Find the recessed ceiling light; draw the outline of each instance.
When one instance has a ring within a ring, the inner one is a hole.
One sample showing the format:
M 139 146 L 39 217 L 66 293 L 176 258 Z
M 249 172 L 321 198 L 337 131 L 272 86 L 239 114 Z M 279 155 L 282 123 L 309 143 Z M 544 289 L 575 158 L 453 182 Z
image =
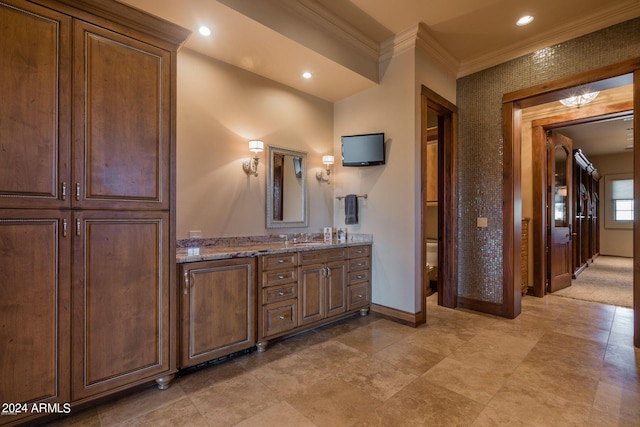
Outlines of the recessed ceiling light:
M 199 33 L 204 36 L 208 36 L 211 34 L 211 30 L 206 26 L 200 26 L 198 30 Z
M 517 26 L 524 26 L 530 24 L 534 19 L 534 17 L 529 15 L 525 15 L 527 16 L 522 16 L 516 23 Z
M 306 79 L 310 79 L 312 77 L 312 73 L 308 72 L 304 72 L 302 75 L 302 77 Z

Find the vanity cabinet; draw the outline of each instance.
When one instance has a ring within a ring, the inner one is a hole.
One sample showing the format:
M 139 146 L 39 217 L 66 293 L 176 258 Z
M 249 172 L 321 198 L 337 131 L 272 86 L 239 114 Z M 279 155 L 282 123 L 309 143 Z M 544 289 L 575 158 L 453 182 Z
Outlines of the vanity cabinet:
M 371 245 L 365 244 L 351 247 L 305 250 L 295 253 L 264 255 L 259 257 L 259 264 L 258 339 L 257 344 L 259 351 L 264 351 L 269 340 L 311 328 L 358 310 L 366 314 L 371 303 L 371 253 Z
M 323 250 L 301 253 L 299 286 L 300 294 L 299 313 L 300 325 L 305 325 L 338 315 L 346 312 L 347 306 L 346 287 L 347 279 L 347 248 Z
M 347 309 L 352 310 L 370 306 L 371 302 L 371 246 L 358 246 L 349 248 L 349 256 L 348 293 L 348 304 Z
M 256 344 L 256 258 L 240 258 L 239 259 L 207 261 L 182 264 L 179 272 L 181 280 L 181 312 L 180 367 L 184 368 L 192 366 L 252 347 Z
M 259 257 L 259 263 L 261 270 L 259 283 L 260 293 L 259 302 L 258 333 L 259 349 L 265 349 L 259 344 L 264 338 L 278 335 L 295 329 L 298 325 L 298 253 L 287 253 L 267 255 Z
M 0 103 L 0 212 L 0 251 L 7 251 L 0 262 L 0 325 L 23 325 L 0 333 L 0 360 L 3 366 L 16 366 L 11 374 L 1 372 L 0 396 L 4 402 L 70 402 L 77 405 L 154 379 L 164 386 L 176 371 L 176 359 L 171 340 L 175 333 L 171 322 L 176 300 L 172 296 L 175 285 L 175 161 L 175 77 L 177 48 L 187 37 L 188 31 L 113 0 L 1 0 L 0 5 L 0 89 L 4 102 Z M 20 422 L 20 416 L 0 417 L 0 424 Z

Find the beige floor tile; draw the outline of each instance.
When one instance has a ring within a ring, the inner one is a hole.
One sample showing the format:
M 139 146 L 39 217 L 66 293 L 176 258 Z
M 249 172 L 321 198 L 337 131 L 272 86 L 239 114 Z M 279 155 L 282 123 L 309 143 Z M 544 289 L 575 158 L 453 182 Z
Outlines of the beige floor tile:
M 520 364 L 537 343 L 537 339 L 518 337 L 502 334 L 492 331 L 482 331 L 453 352 L 450 357 L 466 365 L 475 367 L 501 375 L 510 374 Z
M 448 356 L 468 341 L 464 340 L 452 334 L 439 330 L 427 327 L 428 328 L 420 330 L 420 331 L 404 340 L 406 342 L 416 346 L 443 356 Z
M 633 367 L 640 368 L 640 349 L 626 345 L 610 345 L 607 346 L 604 358 L 605 362 L 627 365 Z
M 524 427 L 530 425 L 526 421 L 508 417 L 505 413 L 501 413 L 490 407 L 486 407 L 471 424 L 472 427 L 494 427 L 498 426 L 519 427 Z
M 285 397 L 301 392 L 306 388 L 332 375 L 338 370 L 352 363 L 365 358 L 365 354 L 338 341 L 329 341 L 305 349 L 293 354 L 253 369 L 250 373 L 280 396 Z
M 47 426 L 52 427 L 64 426 L 69 427 L 100 427 L 101 424 L 97 408 L 91 408 L 80 411 L 75 411 L 72 407 L 72 412 L 70 415 L 64 416 L 49 423 L 47 423 Z
M 202 416 L 187 397 L 167 405 L 159 409 L 149 412 L 145 414 L 122 422 L 116 425 L 118 427 L 138 427 L 147 426 L 170 427 L 178 426 L 193 427 L 207 427 L 209 422 Z
M 193 404 L 206 419 L 210 426 L 228 426 L 233 425 L 258 413 L 280 400 L 279 396 L 265 385 L 248 373 L 213 385 L 196 393 L 191 394 L 189 398 Z
M 110 426 L 146 413 L 156 410 L 185 397 L 185 392 L 179 387 L 174 384 L 165 390 L 159 390 L 156 386 L 151 385 L 146 389 L 131 395 L 123 397 L 117 400 L 98 407 L 98 411 L 102 426 Z
M 266 427 L 270 426 L 287 427 L 316 427 L 316 425 L 285 401 L 281 401 L 271 406 L 251 417 L 235 425 L 235 427 Z
M 370 357 L 351 364 L 347 366 L 335 374 L 337 378 L 355 386 L 362 391 L 382 401 L 386 400 L 417 378 L 418 376 L 381 360 Z
M 605 361 L 600 372 L 600 380 L 609 384 L 614 385 L 634 393 L 640 394 L 640 368 L 631 366 L 624 364 L 618 364 Z
M 403 326 L 399 329 L 394 329 L 377 324 L 383 322 L 390 322 L 386 320 L 379 321 L 336 337 L 335 340 L 347 345 L 367 354 L 373 354 L 394 344 L 401 340 L 402 338 L 416 334 L 417 330 Z
M 554 364 L 542 364 L 525 361 L 516 369 L 507 382 L 507 384 L 524 384 L 531 390 L 536 390 L 536 392 L 542 392 L 575 403 L 583 404 L 589 406 L 593 403 L 598 385 L 598 380 L 592 376 L 586 375 L 583 372 L 579 373 L 573 369 L 569 369 L 565 366 Z
M 510 418 L 518 419 L 526 425 L 549 426 L 585 426 L 588 421 L 591 404 L 582 404 L 569 400 L 564 399 L 554 394 L 550 394 L 547 390 L 541 389 L 530 384 L 518 381 L 513 381 L 513 376 L 496 394 L 490 402 L 488 406 Z
M 290 404 L 316 425 L 321 427 L 325 426 L 332 427 L 350 426 L 380 406 L 382 402 L 348 383 L 335 378 L 329 378 L 306 389 L 302 392 L 287 399 Z
M 419 376 L 426 372 L 441 361 L 445 356 L 422 348 L 408 342 L 406 338 L 403 340 L 376 353 L 370 357 L 385 361 L 396 367 Z
M 502 386 L 509 376 L 509 374 L 496 373 L 493 369 L 486 369 L 466 364 L 449 357 L 445 359 L 424 374 L 423 377 L 431 382 L 482 404 L 487 404 Z
M 373 412 L 357 422 L 355 426 L 466 426 L 471 424 L 483 410 L 485 406 L 463 396 L 432 383 L 422 377 L 410 384 L 379 407 Z

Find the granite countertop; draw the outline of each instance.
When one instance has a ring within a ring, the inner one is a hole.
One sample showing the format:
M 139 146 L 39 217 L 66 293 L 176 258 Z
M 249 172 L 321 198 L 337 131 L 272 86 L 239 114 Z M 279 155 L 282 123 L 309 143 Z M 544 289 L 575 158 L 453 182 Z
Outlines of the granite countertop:
M 350 239 L 343 243 L 325 243 L 322 241 L 315 241 L 294 243 L 290 242 L 271 242 L 273 243 L 260 242 L 244 244 L 233 244 L 233 242 L 225 242 L 228 244 L 222 244 L 208 245 L 204 242 L 192 241 L 190 246 L 184 247 L 178 247 L 176 251 L 176 263 L 182 263 L 248 257 L 253 257 L 261 255 L 295 252 L 323 249 L 328 249 L 355 246 L 373 243 L 371 236 L 354 239 Z

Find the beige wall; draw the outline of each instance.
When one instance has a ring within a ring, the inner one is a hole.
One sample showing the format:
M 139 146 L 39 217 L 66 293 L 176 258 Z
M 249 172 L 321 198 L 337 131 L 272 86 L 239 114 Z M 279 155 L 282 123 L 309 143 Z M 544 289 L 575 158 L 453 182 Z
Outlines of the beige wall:
M 334 151 L 340 154 L 340 136 L 361 133 L 384 132 L 386 140 L 386 164 L 381 166 L 349 168 L 336 164 L 335 193 L 339 197 L 351 193 L 368 195 L 367 199 L 360 199 L 359 224 L 347 226 L 349 232 L 373 233 L 374 239 L 373 251 L 372 294 L 374 303 L 412 313 L 420 310 L 420 168 L 420 85 L 424 84 L 446 97 L 455 99 L 455 77 L 448 77 L 413 48 L 396 54 L 389 60 L 381 64 L 381 82 L 378 86 L 337 102 L 334 108 Z M 344 202 L 335 200 L 334 226 L 344 226 Z
M 177 109 L 177 239 L 187 238 L 190 230 L 201 230 L 204 237 L 221 237 L 278 234 L 282 232 L 318 232 L 333 221 L 332 185 L 319 184 L 314 173 L 322 167 L 321 156 L 333 152 L 333 104 L 232 66 L 183 49 L 178 56 Z M 274 230 L 265 228 L 265 212 L 266 150 L 268 144 L 308 152 L 309 214 L 309 227 L 304 229 L 290 229 Z M 252 156 L 248 149 L 249 139 L 262 139 L 265 143 L 265 152 L 260 154 L 259 177 L 247 176 L 242 169 L 242 161 Z
M 605 179 L 607 175 L 611 175 L 627 173 L 633 173 L 633 151 L 623 153 L 600 156 L 594 156 L 589 159 L 597 169 L 601 176 L 599 187 L 600 193 L 600 254 L 605 255 L 629 257 L 633 257 L 633 229 L 611 229 L 605 227 L 605 216 L 609 213 L 610 207 L 605 204 L 606 196 Z

